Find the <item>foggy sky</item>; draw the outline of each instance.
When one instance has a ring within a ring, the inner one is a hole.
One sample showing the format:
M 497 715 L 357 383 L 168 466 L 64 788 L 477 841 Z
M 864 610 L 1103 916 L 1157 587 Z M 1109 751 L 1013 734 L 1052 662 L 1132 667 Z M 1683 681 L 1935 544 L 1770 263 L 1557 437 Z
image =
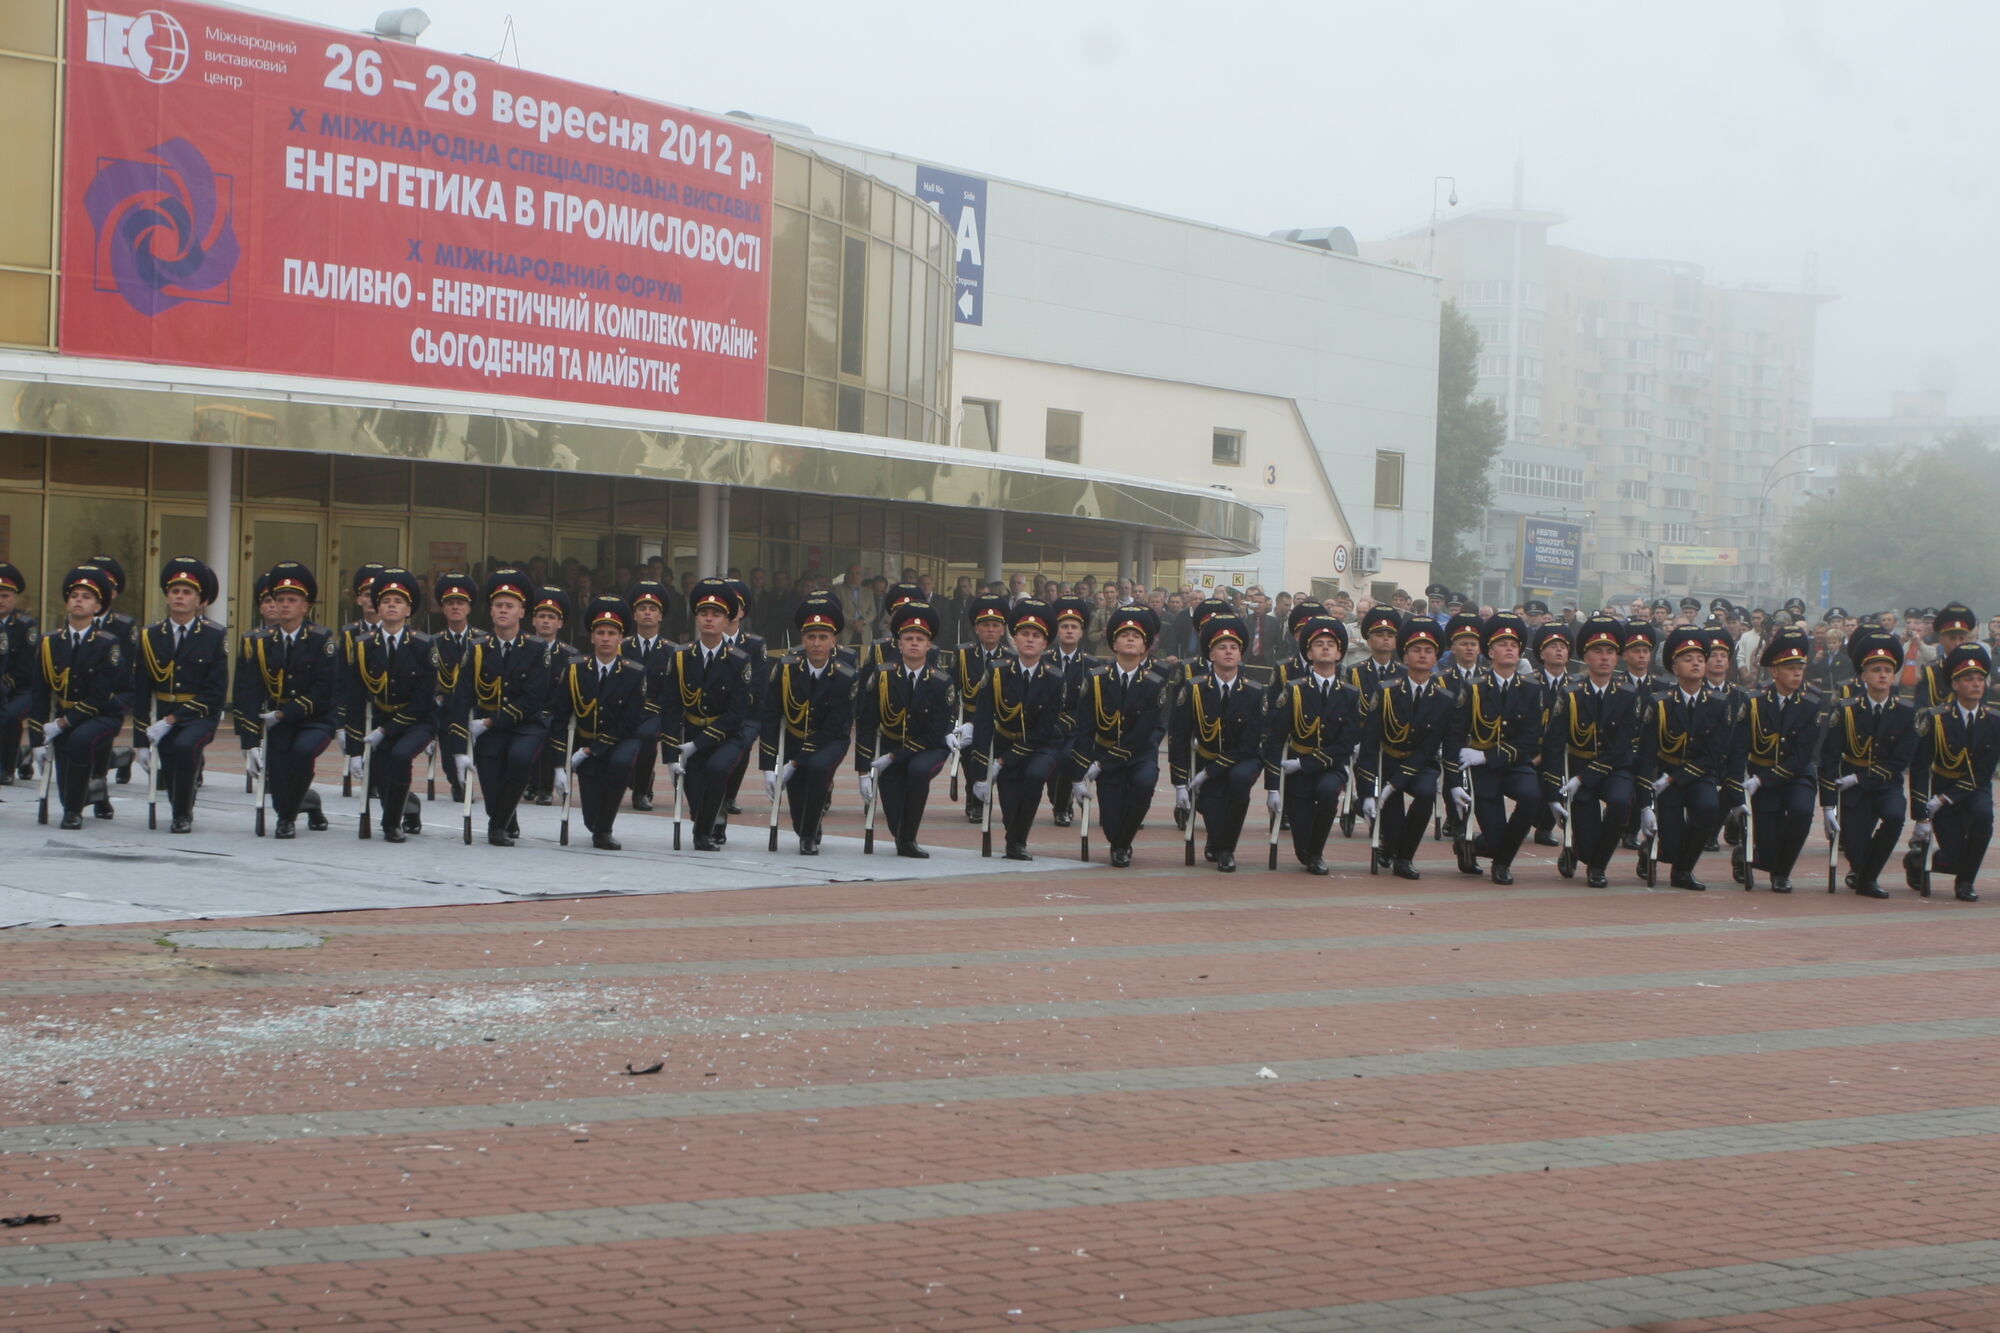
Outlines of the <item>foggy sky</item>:
M 1954 412 L 2000 414 L 2000 216 L 1993 209 L 2000 116 L 1988 89 L 2000 36 L 2000 7 L 1982 3 L 1518 3 L 1423 2 L 1244 7 L 1179 2 L 785 3 L 762 0 L 428 0 L 430 50 L 493 56 L 511 12 L 523 67 L 715 112 L 741 109 L 805 123 L 829 137 L 1260 233 L 1291 226 L 1347 225 L 1363 240 L 1422 224 L 1431 213 L 1433 176 L 1456 176 L 1462 208 L 1510 202 L 1515 154 L 1526 160 L 1527 203 L 1568 214 L 1551 241 L 1606 254 L 1696 261 L 1720 281 L 1798 288 L 1814 255 L 1819 287 L 1839 296 L 1821 309 L 1815 414 L 1882 415 L 1895 388 L 1948 387 Z M 385 0 L 264 0 L 261 9 L 351 28 L 367 26 Z

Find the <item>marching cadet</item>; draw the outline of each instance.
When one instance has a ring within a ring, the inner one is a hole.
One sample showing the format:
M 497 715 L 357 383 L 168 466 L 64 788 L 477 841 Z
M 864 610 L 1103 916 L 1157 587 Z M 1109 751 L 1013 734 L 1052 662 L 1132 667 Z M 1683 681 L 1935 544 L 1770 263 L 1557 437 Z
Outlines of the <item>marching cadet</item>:
M 31 712 L 27 722 L 37 766 L 55 765 L 54 782 L 62 812 L 60 828 L 73 831 L 82 827 L 81 809 L 90 801 L 97 761 L 115 742 L 130 704 L 131 677 L 124 641 L 99 621 L 112 593 L 109 573 L 93 564 L 70 569 L 62 581 L 66 615 L 64 625 L 41 635 L 36 649 Z M 105 806 L 100 800 L 98 815 L 103 818 Z
M 10 785 L 30 773 L 21 744 L 26 720 L 33 702 L 34 654 L 38 637 L 37 620 L 16 605 L 25 588 L 25 579 L 17 566 L 0 560 L 0 785 Z
M 1810 635 L 1798 627 L 1774 629 L 1760 656 L 1760 664 L 1770 672 L 1771 685 L 1741 699 L 1732 722 L 1731 772 L 1724 782 L 1724 801 L 1737 816 L 1755 825 L 1755 846 L 1746 851 L 1741 836 L 1733 856 L 1735 879 L 1745 881 L 1744 857 L 1749 856 L 1749 867 L 1767 872 L 1773 892 L 1791 893 L 1790 875 L 1809 833 L 1816 794 L 1822 696 L 1804 682 L 1812 650 Z
M 1276 660 L 1267 694 L 1274 697 L 1279 688 L 1311 671 L 1311 664 L 1298 637 L 1299 630 L 1306 620 L 1324 612 L 1324 604 L 1316 600 L 1301 597 L 1287 614 L 1285 627 L 1287 651 L 1274 643 L 1269 651 Z
M 235 672 L 232 707 L 248 773 L 254 777 L 266 763 L 265 785 L 276 820 L 275 838 L 295 838 L 295 822 L 311 788 L 318 756 L 333 742 L 339 721 L 340 643 L 330 629 L 307 621 L 308 610 L 317 600 L 317 583 L 309 568 L 295 561 L 282 561 L 268 572 L 268 592 L 278 621 L 272 629 L 256 629 L 242 639 Z M 323 814 L 313 814 L 308 826 L 319 831 L 327 827 Z
M 695 641 L 674 651 L 664 686 L 660 731 L 662 754 L 676 780 L 683 783 L 693 822 L 693 848 L 698 851 L 717 851 L 727 842 L 723 814 L 729 778 L 742 758 L 746 723 L 755 701 L 756 665 L 742 649 L 726 643 L 727 626 L 740 616 L 740 600 L 727 579 L 711 577 L 699 580 L 689 593 L 696 636 Z
M 435 742 L 445 766 L 453 802 L 462 803 L 465 796 L 458 766 L 449 761 L 447 739 L 449 724 L 446 714 L 447 705 L 457 689 L 460 672 L 473 645 L 491 642 L 491 635 L 470 625 L 473 606 L 479 590 L 468 575 L 456 571 L 438 575 L 435 592 L 440 610 L 446 622 L 446 628 L 432 638 L 438 656 L 439 734 Z
M 840 764 L 849 749 L 854 717 L 857 668 L 837 652 L 838 639 L 846 625 L 838 597 L 825 591 L 808 595 L 792 613 L 799 645 L 773 666 L 763 701 L 759 759 L 768 799 L 775 801 L 781 788 L 787 797 L 791 828 L 798 838 L 800 855 L 818 855 L 824 816 Z M 779 765 L 781 728 L 783 764 Z
M 1091 668 L 1076 706 L 1077 730 L 1070 766 L 1093 796 L 1114 867 L 1126 868 L 1132 864 L 1132 844 L 1150 806 L 1158 780 L 1158 749 L 1167 725 L 1169 687 L 1167 671 L 1148 659 L 1161 627 L 1157 614 L 1143 604 L 1115 607 L 1109 614 L 1105 631 L 1114 659 Z
M 757 750 L 761 730 L 762 702 L 770 665 L 766 638 L 746 630 L 752 611 L 752 595 L 747 583 L 739 579 L 729 579 L 728 583 L 737 596 L 739 609 L 725 633 L 725 642 L 748 655 L 753 669 L 753 692 L 744 722 L 741 757 L 728 782 L 723 813 L 725 827 L 727 817 L 743 813 L 738 801 L 741 784 Z
M 946 661 L 953 674 L 959 704 L 968 714 L 975 709 L 989 668 L 1011 655 L 1011 647 L 1006 643 L 1008 599 L 1000 594 L 983 594 L 972 599 L 966 612 L 975 638 L 951 653 Z M 972 782 L 968 782 L 965 797 L 965 817 L 968 823 L 977 825 L 983 822 L 982 802 L 972 791 Z M 968 747 L 960 755 L 969 776 L 975 780 L 984 776 L 978 769 L 983 763 L 983 750 L 976 759 Z M 969 742 L 969 732 L 960 731 L 960 735 Z
M 501 569 L 488 574 L 483 591 L 492 627 L 491 637 L 469 644 L 469 656 L 462 660 L 448 708 L 446 748 L 461 782 L 476 768 L 487 824 L 487 842 L 493 846 L 512 847 L 518 834 L 517 808 L 547 744 L 547 717 L 556 671 L 567 662 L 567 649 L 522 632 L 531 592 L 526 576 L 519 570 Z
M 1402 616 L 1391 606 L 1379 603 L 1363 614 L 1359 629 L 1371 656 L 1348 670 L 1347 679 L 1361 697 L 1364 716 L 1379 696 L 1382 685 L 1404 677 L 1404 666 L 1397 658 L 1398 639 Z
M 1541 683 L 1545 697 L 1551 702 L 1558 692 L 1571 686 L 1578 679 L 1576 666 L 1571 662 L 1572 646 L 1569 628 L 1552 619 L 1531 627 L 1527 643 L 1528 654 L 1533 664 L 1529 673 Z M 1557 847 L 1560 841 L 1554 834 L 1554 812 L 1545 805 L 1535 814 L 1533 842 L 1538 846 Z
M 1460 872 L 1479 875 L 1478 854 L 1492 857 L 1491 878 L 1496 885 L 1512 884 L 1511 862 L 1545 808 L 1537 766 L 1541 754 L 1544 711 L 1562 697 L 1563 689 L 1546 690 L 1542 682 L 1517 670 L 1529 630 L 1524 620 L 1510 612 L 1498 612 L 1485 623 L 1482 645 L 1490 666 L 1458 690 L 1443 748 L 1445 782 L 1462 826 L 1468 812 L 1476 816 L 1479 832 L 1477 840 L 1459 835 L 1454 844 Z M 1515 802 L 1511 817 L 1504 808 L 1507 799 Z
M 993 663 L 973 713 L 970 752 L 980 756 L 980 800 L 998 800 L 998 821 L 1004 825 L 1006 860 L 1032 860 L 1026 848 L 1046 784 L 1062 757 L 1069 731 L 1072 697 L 1069 676 L 1046 661 L 1054 613 L 1051 606 L 1038 598 L 1021 597 L 1010 610 L 1008 623 L 1015 655 Z M 986 772 L 985 756 L 992 754 L 995 772 Z
M 1984 645 L 1960 641 L 1942 663 L 1954 694 L 1950 702 L 1925 710 L 1920 717 L 1917 755 L 1910 772 L 1911 804 L 1922 812 L 1905 868 L 1912 888 L 1921 887 L 1922 859 L 1935 831 L 1934 872 L 1953 875 L 1956 900 L 1969 903 L 1978 900 L 1975 884 L 1994 826 L 1992 785 L 2000 753 L 2000 714 L 1984 700 L 1992 664 Z
M 1480 674 L 1486 623 L 1476 614 L 1457 613 L 1451 616 L 1446 623 L 1449 659 L 1436 674 L 1439 684 L 1458 698 L 1463 687 Z M 1514 656 L 1517 662 L 1521 645 L 1517 642 Z
M 1577 644 L 1585 666 L 1585 676 L 1549 700 L 1543 726 L 1539 779 L 1546 799 L 1557 816 L 1571 821 L 1572 855 L 1586 867 L 1586 883 L 1593 888 L 1607 887 L 1609 863 L 1634 806 L 1634 770 L 1637 754 L 1640 696 L 1631 686 L 1620 684 L 1616 670 L 1627 635 L 1635 629 L 1651 630 L 1650 624 L 1622 625 L 1613 617 L 1601 614 L 1588 617 L 1577 629 Z
M 355 635 L 342 676 L 340 699 L 350 776 L 368 783 L 361 796 L 365 802 L 380 797 L 382 837 L 389 843 L 404 843 L 408 834 L 422 832 L 421 805 L 412 794 L 414 762 L 436 739 L 442 657 L 431 636 L 410 628 L 423 597 L 417 577 L 404 567 L 382 567 L 371 578 L 367 593 L 374 618 L 371 626 Z
M 1919 668 L 1913 701 L 1919 710 L 1942 707 L 1955 701 L 1956 695 L 1954 684 L 1945 667 L 1953 650 L 1976 637 L 1979 622 L 1976 614 L 1961 602 L 1952 601 L 1939 608 L 1931 620 L 1937 641 L 1937 661 Z
M 960 736 L 953 722 L 960 704 L 950 667 L 930 665 L 930 651 L 939 630 L 939 615 L 927 601 L 901 603 L 890 615 L 890 627 L 900 648 L 897 662 L 870 668 L 860 683 L 855 704 L 856 766 L 864 802 L 880 801 L 885 821 L 895 841 L 897 856 L 924 860 L 929 854 L 916 842 L 931 785 Z
M 1723 779 L 1725 787 L 1721 795 L 1728 797 L 1732 794 L 1727 788 L 1732 776 L 1740 777 L 1741 760 L 1733 748 L 1738 736 L 1737 727 L 1751 693 L 1733 682 L 1735 643 L 1729 631 L 1720 624 L 1709 624 L 1703 631 L 1707 638 L 1704 685 L 1710 694 L 1721 699 L 1725 706 L 1732 743 L 1732 762 Z M 1710 852 L 1720 852 L 1722 829 L 1717 828 L 1704 850 Z M 1721 808 L 1733 816 L 1741 801 L 1725 799 Z M 1736 841 L 1736 830 L 1731 819 L 1729 833 L 1732 843 Z M 1729 604 L 1721 599 L 1717 599 L 1726 615 Z
M 1267 711 L 1263 752 L 1267 809 L 1289 827 L 1296 859 L 1312 875 L 1330 874 L 1323 852 L 1334 823 L 1361 725 L 1360 699 L 1354 688 L 1341 679 L 1341 664 L 1347 649 L 1347 631 L 1339 618 L 1322 613 L 1309 614 L 1295 628 L 1309 668 L 1274 687 Z
M 663 633 L 672 594 L 661 581 L 647 579 L 633 582 L 626 597 L 633 628 L 622 649 L 623 655 L 639 664 L 646 679 L 646 717 L 642 725 L 642 741 L 635 762 L 631 785 L 633 809 L 646 812 L 655 808 L 654 783 L 659 750 L 660 709 L 668 667 L 676 646 Z
M 373 581 L 385 568 L 381 563 L 370 562 L 360 565 L 351 577 L 350 595 L 356 606 L 358 618 L 338 627 L 336 634 L 338 640 L 343 674 L 352 671 L 357 644 L 373 627 L 377 619 L 372 593 Z M 346 775 L 343 782 L 343 796 L 351 795 L 352 775 Z M 373 792 L 363 793 L 363 800 L 372 799 Z
M 894 634 L 888 632 L 889 620 L 895 608 L 907 602 L 929 601 L 921 587 L 914 583 L 897 582 L 888 586 L 882 597 L 882 621 L 885 632 L 863 650 L 864 660 L 858 660 L 856 664 L 863 669 L 900 663 L 901 658 L 900 649 Z M 937 665 L 946 651 L 933 645 L 930 656 L 930 664 Z
M 1052 605 L 1056 621 L 1056 637 L 1048 655 L 1050 667 L 1063 675 L 1072 705 L 1081 699 L 1085 680 L 1098 659 L 1082 651 L 1082 643 L 1093 608 L 1089 598 L 1068 597 L 1055 600 Z M 1055 826 L 1072 827 L 1074 817 L 1073 790 L 1076 773 L 1072 761 L 1075 745 L 1075 718 L 1073 713 L 1064 720 L 1065 733 L 1060 760 L 1049 778 L 1048 793 Z
M 1848 642 L 1848 652 L 1863 688 L 1853 696 L 1836 701 L 1829 712 L 1819 760 L 1818 781 L 1823 818 L 1829 840 L 1838 837 L 1850 863 L 1849 886 L 1864 897 L 1888 898 L 1878 881 L 1899 839 L 1907 814 L 1902 781 L 1916 754 L 1916 710 L 1896 696 L 1895 683 L 1903 661 L 1901 644 L 1890 631 L 1864 626 Z
M 649 719 L 646 668 L 623 653 L 632 622 L 630 609 L 621 598 L 607 594 L 593 597 L 586 611 L 591 653 L 571 656 L 557 668 L 551 695 L 550 724 L 554 748 L 566 748 L 552 778 L 558 795 L 566 794 L 573 780 L 578 785 L 577 805 L 596 850 L 621 851 L 611 832 L 641 749 L 655 743 L 642 735 Z
M 1223 873 L 1235 872 L 1234 852 L 1248 810 L 1250 794 L 1262 770 L 1264 692 L 1240 671 L 1249 633 L 1242 620 L 1234 615 L 1215 615 L 1202 626 L 1201 645 L 1210 669 L 1201 676 L 1183 682 L 1176 692 L 1169 724 L 1169 762 L 1177 809 L 1199 813 L 1206 832 L 1204 856 Z
M 1364 708 L 1356 780 L 1364 785 L 1363 814 L 1379 823 L 1380 861 L 1402 879 L 1421 879 L 1412 862 L 1428 828 L 1437 793 L 1442 751 L 1456 701 L 1432 678 L 1445 636 L 1442 625 L 1425 615 L 1404 620 L 1397 632 L 1397 648 L 1401 658 L 1401 675 L 1385 678 Z
M 203 751 L 212 739 L 228 702 L 229 647 L 226 629 L 205 616 L 218 591 L 218 578 L 209 566 L 193 557 L 176 557 L 163 566 L 159 580 L 167 605 L 168 617 L 140 632 L 134 695 L 134 746 L 140 748 L 140 762 L 153 769 L 169 796 L 171 810 L 170 833 L 191 833 L 197 779 Z
M 533 637 L 550 648 L 552 668 L 559 670 L 575 652 L 564 635 L 574 616 L 574 608 L 568 592 L 558 586 L 544 585 L 537 589 L 530 604 L 529 624 Z M 554 776 L 558 758 L 556 745 L 546 743 L 539 753 L 533 777 L 522 799 L 536 805 L 547 806 L 554 803 Z
M 97 618 L 98 626 L 117 637 L 122 649 L 121 659 L 128 674 L 134 669 L 139 625 L 134 617 L 115 609 L 115 601 L 126 589 L 126 572 L 120 561 L 107 553 L 92 555 L 86 563 L 102 570 L 110 580 L 103 609 Z M 112 819 L 116 812 L 109 797 L 111 767 L 117 767 L 117 782 L 122 785 L 130 782 L 135 749 L 117 745 L 115 737 L 113 743 L 95 754 L 92 779 L 97 788 L 94 812 L 99 819 Z M 127 681 L 122 692 L 129 698 L 135 682 Z
M 1661 632 L 1654 620 L 1629 620 L 1621 628 L 1620 667 L 1614 679 L 1621 688 L 1631 689 L 1635 696 L 1635 707 L 1642 716 L 1651 716 L 1651 702 L 1674 687 L 1672 678 L 1658 671 L 1656 661 Z M 1647 803 L 1637 798 L 1629 802 L 1629 813 L 1621 845 L 1626 850 L 1637 851 L 1640 847 L 1640 824 Z M 1667 603 L 1658 600 L 1653 606 L 1663 610 Z
M 1828 658 L 1825 665 L 1825 678 L 1822 687 L 1832 698 L 1843 699 L 1852 697 L 1858 688 L 1858 674 L 1851 649 L 1858 630 L 1849 630 L 1852 619 L 1842 607 L 1833 607 L 1823 614 L 1822 620 L 1828 627 Z M 1838 636 L 1844 632 L 1850 636 L 1845 644 L 1839 643 Z
M 1670 863 L 1672 887 L 1702 892 L 1707 887 L 1693 874 L 1719 818 L 1719 782 L 1728 770 L 1730 738 L 1725 704 L 1704 688 L 1708 643 L 1704 630 L 1679 625 L 1666 636 L 1665 652 L 1675 675 L 1675 688 L 1642 706 L 1637 772 L 1644 835 L 1659 838 L 1659 860 Z

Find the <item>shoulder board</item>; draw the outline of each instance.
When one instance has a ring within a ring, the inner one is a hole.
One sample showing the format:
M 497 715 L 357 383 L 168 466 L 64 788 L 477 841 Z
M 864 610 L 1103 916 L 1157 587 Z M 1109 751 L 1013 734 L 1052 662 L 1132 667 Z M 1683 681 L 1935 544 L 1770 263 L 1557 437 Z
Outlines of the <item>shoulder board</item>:
M 729 650 L 728 656 L 731 660 L 750 661 L 749 654 L 740 646 L 732 646 Z
M 1085 673 L 1091 676 L 1104 676 L 1110 674 L 1111 669 L 1109 665 L 1098 663 L 1088 665 Z
M 24 612 L 15 612 L 17 622 L 29 629 L 35 629 L 38 625 L 37 618 Z
M 1927 718 L 1941 718 L 1948 713 L 1955 710 L 1955 705 L 1939 705 L 1927 707 L 1921 710 L 1919 716 Z
M 208 617 L 202 617 L 199 622 L 201 627 L 207 629 L 211 628 L 222 632 L 226 634 L 228 629 L 220 622 Z
M 267 640 L 271 637 L 271 632 L 267 627 L 261 627 L 245 632 L 244 642 Z
M 767 649 L 768 640 L 762 635 L 745 634 L 740 637 L 739 642 L 746 647 L 746 650 L 753 652 Z
M 1169 677 L 1165 669 L 1158 666 L 1150 666 L 1145 673 L 1146 677 L 1154 680 L 1164 685 L 1168 683 Z
M 852 678 L 857 675 L 857 668 L 849 662 L 843 659 L 835 658 L 832 663 L 836 672 L 844 678 Z
M 940 666 L 929 666 L 924 669 L 928 678 L 950 684 L 954 678 L 951 672 Z
M 410 643 L 421 646 L 430 644 L 434 636 L 427 632 L 411 630 L 409 634 Z

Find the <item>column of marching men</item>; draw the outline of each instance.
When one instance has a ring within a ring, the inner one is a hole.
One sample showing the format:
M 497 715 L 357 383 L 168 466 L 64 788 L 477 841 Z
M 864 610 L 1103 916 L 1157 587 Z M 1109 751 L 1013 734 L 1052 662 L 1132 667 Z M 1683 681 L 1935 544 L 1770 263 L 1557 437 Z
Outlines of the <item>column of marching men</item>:
M 1817 811 L 1828 842 L 1827 885 L 1881 899 L 1881 878 L 1912 825 L 1902 869 L 1910 887 L 1927 895 L 1937 874 L 1968 902 L 1992 832 L 2000 711 L 1984 700 L 1992 664 L 1972 610 L 1954 602 L 1937 613 L 1940 656 L 1901 691 L 1904 646 L 1887 630 L 1862 630 L 1846 643 L 1852 676 L 1827 693 L 1806 682 L 1813 641 L 1796 625 L 1769 632 L 1759 657 L 1769 685 L 1750 690 L 1730 682 L 1735 645 L 1727 630 L 1592 615 L 1572 629 L 1512 614 L 1433 616 L 1374 606 L 1358 624 L 1367 651 L 1350 666 L 1347 625 L 1307 599 L 1288 618 L 1297 651 L 1271 671 L 1244 667 L 1250 629 L 1219 600 L 1197 606 L 1198 659 L 1157 662 L 1158 616 L 1143 604 L 1112 611 L 1103 660 L 1079 651 L 1091 603 L 985 596 L 971 606 L 972 642 L 940 644 L 940 615 L 914 584 L 890 588 L 887 638 L 843 649 L 844 609 L 832 593 L 811 594 L 792 613 L 798 646 L 776 654 L 743 628 L 750 590 L 735 580 L 701 579 L 688 595 L 692 640 L 675 644 L 661 632 L 676 593 L 647 580 L 581 608 L 517 570 L 440 576 L 433 591 L 444 630 L 424 632 L 425 587 L 408 569 L 363 566 L 349 589 L 363 617 L 335 630 L 312 621 L 318 582 L 304 565 L 282 561 L 255 582 L 261 625 L 235 637 L 205 615 L 218 581 L 201 560 L 178 556 L 159 570 L 167 617 L 144 627 L 114 609 L 126 579 L 116 560 L 98 555 L 65 575 L 61 623 L 41 626 L 17 608 L 22 575 L 0 562 L 0 783 L 40 780 L 39 817 L 79 830 L 86 812 L 112 819 L 111 774 L 135 763 L 146 773 L 149 817 L 165 802 L 170 833 L 192 831 L 205 751 L 226 719 L 241 747 L 261 833 L 267 807 L 278 839 L 328 826 L 314 783 L 323 752 L 339 744 L 345 787 L 362 795 L 361 834 L 398 842 L 423 830 L 418 770 L 433 796 L 440 770 L 471 842 L 476 821 L 492 846 L 514 845 L 522 803 L 559 804 L 607 851 L 620 808 L 656 809 L 658 768 L 667 770 L 677 850 L 684 818 L 696 852 L 725 847 L 745 774 L 761 773 L 773 851 L 785 818 L 802 855 L 817 854 L 842 763 L 852 754 L 868 851 L 879 826 L 901 857 L 927 857 L 917 837 L 939 778 L 1008 859 L 1026 860 L 1045 797 L 1056 827 L 1078 827 L 1085 859 L 1094 826 L 1116 866 L 1130 866 L 1158 785 L 1163 744 L 1184 856 L 1232 873 L 1257 788 L 1264 790 L 1270 868 L 1286 831 L 1298 865 L 1323 876 L 1332 831 L 1369 839 L 1369 868 L 1412 880 L 1427 836 L 1448 838 L 1458 871 L 1506 885 L 1527 841 L 1559 848 L 1559 872 L 1607 887 L 1618 849 L 1637 851 L 1637 878 L 1700 891 L 1699 860 L 1727 839 L 1733 880 L 1789 893 Z

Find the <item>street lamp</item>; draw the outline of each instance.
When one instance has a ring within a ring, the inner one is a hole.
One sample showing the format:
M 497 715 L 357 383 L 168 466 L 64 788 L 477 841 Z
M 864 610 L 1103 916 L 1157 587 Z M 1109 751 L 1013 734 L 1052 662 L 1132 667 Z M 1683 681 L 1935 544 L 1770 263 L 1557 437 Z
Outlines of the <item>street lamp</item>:
M 1430 219 L 1424 268 L 1424 272 L 1431 272 L 1434 252 L 1436 229 L 1439 214 L 1438 199 L 1438 189 L 1441 184 L 1449 186 L 1449 196 L 1447 200 L 1447 207 L 1455 207 L 1458 202 L 1455 178 L 1447 176 L 1435 176 L 1433 184 L 1433 207 Z
M 1818 471 L 1814 465 L 1775 477 L 1767 473 L 1765 482 L 1759 496 L 1753 553 L 1759 576 L 1751 589 L 1753 596 L 1769 576 L 1768 562 L 1763 547 L 1765 520 L 1769 497 L 1777 483 L 1799 477 L 1813 475 Z

